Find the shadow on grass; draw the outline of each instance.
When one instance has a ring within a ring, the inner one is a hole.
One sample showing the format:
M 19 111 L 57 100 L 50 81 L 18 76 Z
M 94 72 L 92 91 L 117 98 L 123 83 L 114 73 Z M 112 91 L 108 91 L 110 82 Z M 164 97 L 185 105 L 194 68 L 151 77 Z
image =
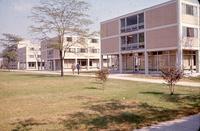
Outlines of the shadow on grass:
M 86 130 L 84 129 L 91 130 L 109 129 L 118 130 L 132 130 L 137 128 L 141 128 L 145 126 L 149 126 L 153 124 L 157 124 L 159 122 L 171 120 L 185 116 L 196 114 L 200 112 L 199 97 L 200 96 L 190 96 L 174 95 L 175 99 L 180 96 L 183 100 L 184 101 L 188 101 L 184 104 L 179 106 L 179 108 L 175 109 L 171 109 L 162 107 L 149 105 L 148 103 L 135 103 L 137 102 L 128 103 L 120 101 L 116 101 L 116 100 L 100 102 L 89 106 L 84 109 L 88 112 L 80 112 L 73 114 L 70 115 L 69 119 L 64 120 L 62 123 L 67 130 Z M 161 94 L 162 98 L 167 96 L 163 93 L 152 93 L 155 94 Z M 178 100 L 177 103 L 178 104 L 182 103 L 182 100 Z
M 12 123 L 12 125 L 15 125 L 15 128 L 11 130 L 14 131 L 28 131 L 32 130 L 32 126 L 34 126 L 45 125 L 49 123 L 45 122 L 38 121 L 32 118 L 28 118 L 28 119 L 21 120 L 17 120 L 17 121 Z
M 180 95 L 174 95 L 171 99 L 175 99 L 176 103 L 179 105 L 177 109 L 172 109 L 165 107 L 153 106 L 147 103 L 141 103 L 134 101 L 120 101 L 116 100 L 100 101 L 94 101 L 85 107 L 84 111 L 72 113 L 73 114 L 67 114 L 67 116 L 61 116 L 62 119 L 59 119 L 58 123 L 64 126 L 65 130 L 105 130 L 109 129 L 116 130 L 132 130 L 138 128 L 140 128 L 154 124 L 156 124 L 159 122 L 171 120 L 185 116 L 196 114 L 200 112 L 200 96 L 193 96 L 178 94 Z M 19 121 L 15 124 L 19 125 L 12 131 L 19 131 L 23 129 L 23 128 L 29 130 L 32 126 L 43 125 L 48 124 L 48 122 L 39 122 L 32 119 L 23 121 Z M 168 97 L 172 95 L 170 95 L 159 92 L 152 92 L 146 93 L 142 92 L 145 94 L 153 94 L 162 98 L 163 101 L 167 101 L 169 100 L 164 97 Z M 84 99 L 81 95 L 78 99 Z M 179 104 L 183 102 L 185 104 Z M 170 100 L 171 102 L 175 100 Z
M 69 75 L 62 77 L 58 74 L 36 74 L 32 73 L 34 74 L 19 73 L 13 73 L 12 76 L 21 77 L 37 78 L 68 78 L 77 77 L 72 75 L 71 76 Z
M 84 89 L 96 90 L 101 89 L 96 87 L 90 86 L 92 87 L 85 87 Z
M 200 107 L 200 94 L 198 95 L 182 94 L 176 94 L 172 95 L 161 92 L 140 92 L 141 94 L 152 95 L 153 95 L 160 98 L 162 100 L 167 102 L 171 102 L 179 104 L 187 104 L 191 103 L 189 104 L 193 103 L 195 105 L 199 105 Z

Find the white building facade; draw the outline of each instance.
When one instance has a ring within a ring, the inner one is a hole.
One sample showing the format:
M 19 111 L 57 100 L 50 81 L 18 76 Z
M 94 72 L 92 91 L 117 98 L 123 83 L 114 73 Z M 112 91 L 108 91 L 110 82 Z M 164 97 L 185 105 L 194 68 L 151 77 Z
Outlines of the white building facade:
M 68 48 L 66 48 L 66 54 L 65 52 L 64 62 L 63 66 L 64 70 L 71 70 L 72 64 L 76 64 L 79 63 L 81 67 L 81 70 L 96 70 L 100 68 L 100 45 L 99 41 L 100 41 L 98 37 L 90 38 L 84 38 L 85 43 L 83 44 L 79 43 L 77 39 L 78 39 L 78 37 L 72 36 L 66 36 L 64 39 L 64 46 L 66 46 L 69 42 L 74 43 Z M 55 43 L 56 39 L 57 38 L 51 38 L 53 39 L 46 40 L 42 42 L 41 43 L 41 57 L 43 62 L 44 60 L 45 64 L 45 70 L 51 70 L 53 71 L 60 70 L 61 66 L 60 67 L 60 62 L 59 51 L 51 46 L 54 41 Z
M 40 44 L 34 44 L 32 43 L 28 40 L 24 40 L 20 42 L 19 42 L 17 50 L 18 59 L 17 60 L 17 69 L 22 70 L 39 70 L 43 69 L 44 65 L 44 62 L 41 61 L 41 51 Z

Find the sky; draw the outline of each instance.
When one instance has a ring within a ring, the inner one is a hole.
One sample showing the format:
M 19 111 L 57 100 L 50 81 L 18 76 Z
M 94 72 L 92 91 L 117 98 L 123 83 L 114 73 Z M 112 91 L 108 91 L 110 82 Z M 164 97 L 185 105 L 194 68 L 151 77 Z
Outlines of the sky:
M 31 8 L 37 5 L 38 5 L 40 0 L 0 0 L 0 38 L 2 37 L 1 34 L 4 33 L 9 33 L 16 34 L 26 39 L 32 39 L 35 37 L 30 34 L 29 27 L 32 23 L 32 21 L 27 17 L 31 15 Z M 99 31 L 100 29 L 100 22 L 103 21 L 122 15 L 152 6 L 158 4 L 165 2 L 170 0 L 86 0 L 90 5 L 90 7 L 89 14 L 94 24 L 90 26 L 93 31 Z

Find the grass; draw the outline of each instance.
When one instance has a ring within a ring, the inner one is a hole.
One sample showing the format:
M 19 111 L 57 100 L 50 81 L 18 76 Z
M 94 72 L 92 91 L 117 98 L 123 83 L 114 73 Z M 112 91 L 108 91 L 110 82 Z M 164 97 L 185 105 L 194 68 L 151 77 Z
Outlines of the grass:
M 0 72 L 0 127 L 1 131 L 5 131 L 10 130 L 14 131 L 29 130 L 53 130 L 57 131 L 64 130 L 98 130 L 100 129 L 107 130 L 111 129 L 116 130 L 130 130 L 143 127 L 163 121 L 170 120 L 184 116 L 195 114 L 200 112 L 200 88 L 176 87 L 176 94 L 173 96 L 169 96 L 168 89 L 165 85 L 157 84 L 149 84 L 138 82 L 115 80 L 109 80 L 105 85 L 105 90 L 101 89 L 99 84 L 95 78 L 68 76 L 62 78 L 55 75 L 43 75 L 8 72 Z

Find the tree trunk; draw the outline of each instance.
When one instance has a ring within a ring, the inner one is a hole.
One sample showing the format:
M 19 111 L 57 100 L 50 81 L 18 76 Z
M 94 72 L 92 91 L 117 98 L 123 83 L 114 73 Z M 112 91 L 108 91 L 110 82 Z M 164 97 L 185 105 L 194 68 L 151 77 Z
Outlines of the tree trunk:
M 60 66 L 61 70 L 61 77 L 65 76 L 64 75 L 63 65 L 63 61 L 62 50 L 59 51 L 60 55 L 60 60 L 61 64 L 60 62 L 61 68 Z
M 169 89 L 170 87 L 170 95 L 173 95 L 174 93 L 173 85 L 171 83 Z
M 10 70 L 10 60 L 8 58 L 8 66 L 7 67 L 9 72 Z
M 39 68 L 39 62 L 37 61 L 38 72 L 40 69 L 39 70 L 40 66 Z

